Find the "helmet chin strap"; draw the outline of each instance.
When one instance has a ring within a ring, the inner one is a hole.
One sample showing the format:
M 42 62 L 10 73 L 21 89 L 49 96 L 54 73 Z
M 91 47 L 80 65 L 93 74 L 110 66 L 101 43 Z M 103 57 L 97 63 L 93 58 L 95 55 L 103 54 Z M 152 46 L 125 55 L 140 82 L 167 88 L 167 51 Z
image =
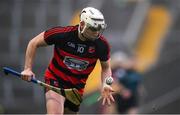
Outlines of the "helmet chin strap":
M 83 32 L 84 32 L 86 25 L 85 26 L 81 32 L 80 26 L 78 27 L 78 31 L 83 38 L 85 38 L 85 40 L 88 40 L 88 38 L 84 36 Z

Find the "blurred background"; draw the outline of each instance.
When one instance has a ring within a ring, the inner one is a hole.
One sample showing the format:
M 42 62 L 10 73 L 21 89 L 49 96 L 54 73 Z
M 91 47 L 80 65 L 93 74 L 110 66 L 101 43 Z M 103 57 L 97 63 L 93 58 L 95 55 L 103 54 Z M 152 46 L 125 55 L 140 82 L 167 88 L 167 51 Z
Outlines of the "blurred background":
M 103 33 L 111 45 L 111 53 L 118 51 L 122 51 L 129 55 L 135 54 L 137 59 L 137 69 L 143 76 L 143 85 L 145 90 L 144 94 L 140 97 L 139 113 L 180 113 L 180 72 L 179 74 L 180 66 L 180 44 L 180 38 L 179 40 L 180 32 L 180 0 L 0 0 L 0 65 L 1 69 L 5 66 L 11 67 L 19 71 L 23 69 L 26 47 L 29 41 L 35 36 L 41 32 L 55 26 L 62 26 L 78 24 L 79 18 L 79 13 L 84 7 L 91 6 L 101 10 L 109 27 Z M 29 113 L 27 114 L 36 113 L 46 113 L 43 88 L 30 83 L 25 82 L 16 78 L 9 76 L 5 76 L 1 70 L 0 73 L 0 113 L 10 114 L 11 113 Z M 100 86 L 100 66 L 98 62 L 87 83 L 86 92 L 84 96 L 84 100 L 81 106 L 80 113 L 100 113 L 101 103 L 96 101 L 97 97 L 99 96 L 98 89 Z M 43 74 L 50 61 L 52 54 L 52 46 L 38 49 L 33 67 L 33 69 L 38 79 L 43 80 Z

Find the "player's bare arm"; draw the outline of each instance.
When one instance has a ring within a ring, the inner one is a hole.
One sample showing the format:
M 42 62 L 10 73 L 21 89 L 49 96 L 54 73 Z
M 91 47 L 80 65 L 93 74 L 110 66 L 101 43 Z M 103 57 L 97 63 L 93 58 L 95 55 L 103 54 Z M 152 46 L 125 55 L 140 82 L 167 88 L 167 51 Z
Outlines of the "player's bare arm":
M 110 59 L 107 61 L 101 61 L 102 73 L 101 72 L 102 78 L 102 83 L 104 81 L 106 77 L 108 77 L 112 75 L 110 65 Z
M 101 95 L 99 99 L 98 99 L 99 101 L 102 97 L 102 105 L 107 105 L 105 104 L 111 105 L 111 102 L 114 102 L 114 99 L 112 95 L 113 90 L 111 86 L 109 85 L 111 84 L 108 84 L 106 79 L 110 77 L 111 77 L 112 73 L 111 74 L 110 62 L 110 58 L 109 60 L 105 62 L 101 62 L 102 71 L 101 75 L 102 81 L 102 86 Z
M 44 40 L 44 32 L 41 33 L 35 37 L 31 40 L 29 41 L 26 52 L 25 60 L 24 71 L 21 72 L 22 76 L 22 79 L 28 81 L 29 81 L 32 79 L 30 78 L 36 75 L 32 72 L 33 59 L 34 61 L 36 51 L 38 47 L 42 46 L 46 46 L 47 45 L 45 41 Z

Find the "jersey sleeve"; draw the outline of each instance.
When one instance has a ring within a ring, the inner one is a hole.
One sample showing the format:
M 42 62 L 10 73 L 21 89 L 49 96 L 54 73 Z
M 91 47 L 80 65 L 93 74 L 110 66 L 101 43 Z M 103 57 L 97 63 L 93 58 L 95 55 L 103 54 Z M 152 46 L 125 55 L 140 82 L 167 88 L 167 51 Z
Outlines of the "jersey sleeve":
M 60 42 L 61 39 L 64 38 L 65 34 L 64 33 L 64 28 L 62 27 L 56 27 L 49 29 L 45 31 L 44 35 L 44 39 L 47 44 L 50 45 L 55 44 L 59 42 Z
M 100 61 L 107 61 L 110 57 L 110 47 L 109 43 L 104 39 L 106 38 L 101 37 L 100 40 L 101 38 L 101 42 L 98 43 L 97 54 Z

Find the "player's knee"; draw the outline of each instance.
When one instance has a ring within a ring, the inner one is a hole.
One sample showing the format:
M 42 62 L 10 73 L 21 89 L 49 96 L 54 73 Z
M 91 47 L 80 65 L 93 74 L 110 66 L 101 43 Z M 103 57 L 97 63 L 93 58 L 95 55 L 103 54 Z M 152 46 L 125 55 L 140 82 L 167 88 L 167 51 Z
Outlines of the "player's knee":
M 48 91 L 47 93 L 46 91 L 46 105 L 47 109 L 50 113 L 54 112 L 52 113 L 56 113 L 60 111 L 61 112 L 63 112 L 64 108 L 64 106 L 65 98 L 62 96 L 52 91 Z

